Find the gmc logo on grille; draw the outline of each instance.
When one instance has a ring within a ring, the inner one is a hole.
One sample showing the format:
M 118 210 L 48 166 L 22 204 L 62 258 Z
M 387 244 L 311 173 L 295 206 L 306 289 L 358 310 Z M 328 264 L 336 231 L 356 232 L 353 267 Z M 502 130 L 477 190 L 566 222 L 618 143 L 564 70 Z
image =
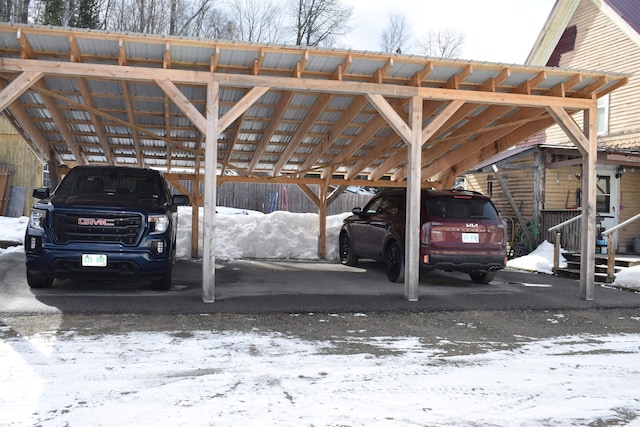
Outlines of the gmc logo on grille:
M 93 218 L 78 218 L 77 223 L 81 226 L 96 226 L 111 227 L 115 226 L 115 219 Z

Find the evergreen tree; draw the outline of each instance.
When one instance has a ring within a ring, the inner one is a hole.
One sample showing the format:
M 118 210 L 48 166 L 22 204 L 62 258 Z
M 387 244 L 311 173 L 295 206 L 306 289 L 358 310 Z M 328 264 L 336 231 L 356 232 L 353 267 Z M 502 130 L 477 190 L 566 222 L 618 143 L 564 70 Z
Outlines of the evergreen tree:
M 62 26 L 66 24 L 63 20 L 63 16 L 65 8 L 64 0 L 43 0 L 44 7 L 42 9 L 38 22 L 44 25 L 58 26 Z
M 101 27 L 100 16 L 101 5 L 100 0 L 79 0 L 78 9 L 74 21 L 74 26 L 78 28 L 97 29 Z

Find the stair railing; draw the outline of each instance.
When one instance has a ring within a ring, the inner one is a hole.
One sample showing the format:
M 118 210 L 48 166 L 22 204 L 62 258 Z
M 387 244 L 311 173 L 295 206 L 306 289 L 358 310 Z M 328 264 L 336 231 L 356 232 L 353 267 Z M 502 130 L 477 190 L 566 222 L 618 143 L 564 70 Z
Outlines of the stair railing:
M 560 230 L 564 227 L 582 218 L 582 214 L 580 214 L 567 220 L 548 229 L 549 233 L 555 231 L 556 233 L 555 241 L 554 245 L 553 268 L 552 270 L 555 275 L 558 268 L 559 268 L 559 264 L 561 249 L 561 239 L 562 233 Z
M 607 282 L 612 283 L 615 279 L 615 247 L 616 249 L 615 233 L 614 232 L 640 219 L 640 214 L 638 214 L 633 217 L 628 219 L 625 221 L 614 226 L 609 229 L 602 232 L 601 234 L 608 237 L 608 242 L 607 275 Z

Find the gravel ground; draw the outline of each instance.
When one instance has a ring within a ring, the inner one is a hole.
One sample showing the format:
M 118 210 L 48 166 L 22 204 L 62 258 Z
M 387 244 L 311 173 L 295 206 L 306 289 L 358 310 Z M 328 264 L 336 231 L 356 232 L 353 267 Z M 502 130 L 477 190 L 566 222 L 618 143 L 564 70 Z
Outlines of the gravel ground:
M 377 347 L 368 349 L 356 348 L 344 338 L 351 337 L 357 330 L 359 337 L 418 337 L 425 347 L 431 345 L 442 347 L 443 340 L 455 343 L 455 352 L 467 354 L 482 353 L 498 346 L 503 349 L 516 347 L 538 339 L 581 334 L 619 334 L 640 332 L 640 312 L 635 309 L 591 309 L 587 310 L 493 311 L 455 311 L 420 313 L 375 313 L 317 314 L 313 313 L 245 315 L 235 314 L 163 315 L 24 315 L 0 317 L 0 321 L 5 327 L 0 338 L 7 338 L 12 335 L 30 336 L 38 333 L 56 331 L 61 332 L 74 331 L 79 334 L 96 335 L 110 335 L 123 334 L 134 331 L 145 332 L 166 331 L 188 340 L 192 332 L 210 330 L 221 332 L 227 331 L 277 333 L 290 337 L 314 341 L 326 341 L 335 343 L 335 352 L 344 354 L 389 351 Z

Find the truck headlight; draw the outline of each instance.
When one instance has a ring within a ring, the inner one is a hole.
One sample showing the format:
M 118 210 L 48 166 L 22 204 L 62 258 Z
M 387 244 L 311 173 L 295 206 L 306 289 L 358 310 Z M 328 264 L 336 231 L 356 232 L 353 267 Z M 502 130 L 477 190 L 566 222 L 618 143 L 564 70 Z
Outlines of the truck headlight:
M 30 221 L 29 223 L 30 227 L 39 230 L 44 230 L 44 226 L 46 218 L 46 211 L 39 209 L 32 209 L 30 216 Z
M 151 233 L 164 233 L 168 229 L 169 223 L 169 219 L 167 215 L 150 215 L 149 220 L 151 227 Z

